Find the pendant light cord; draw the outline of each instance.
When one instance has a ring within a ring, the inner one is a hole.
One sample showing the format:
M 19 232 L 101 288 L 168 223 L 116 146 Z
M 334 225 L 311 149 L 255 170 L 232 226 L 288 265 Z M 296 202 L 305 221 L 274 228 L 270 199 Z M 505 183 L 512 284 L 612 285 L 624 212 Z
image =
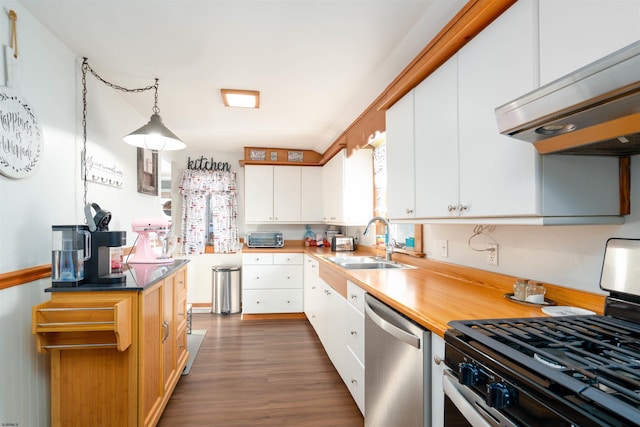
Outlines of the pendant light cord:
M 84 175 L 83 183 L 84 187 L 83 200 L 83 206 L 87 206 L 88 181 L 87 177 L 88 173 L 88 168 L 86 160 L 87 148 L 87 90 L 86 77 L 88 71 L 96 78 L 107 86 L 117 90 L 129 93 L 138 93 L 151 90 L 155 90 L 153 113 L 159 114 L 158 101 L 158 93 L 159 79 L 155 78 L 154 84 L 146 87 L 130 89 L 107 81 L 95 72 L 90 66 L 86 57 L 84 57 L 81 68 L 82 74 L 82 109 L 83 147 L 82 149 L 81 158 Z

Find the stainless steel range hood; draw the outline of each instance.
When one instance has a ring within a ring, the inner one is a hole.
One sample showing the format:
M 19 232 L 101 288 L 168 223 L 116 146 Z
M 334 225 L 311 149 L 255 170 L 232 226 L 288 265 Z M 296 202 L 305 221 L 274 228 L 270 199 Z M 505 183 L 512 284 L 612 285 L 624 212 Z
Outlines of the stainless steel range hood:
M 495 110 L 499 130 L 502 134 L 533 143 L 541 154 L 557 153 L 597 155 L 626 156 L 640 153 L 640 40 L 624 48 L 500 107 Z

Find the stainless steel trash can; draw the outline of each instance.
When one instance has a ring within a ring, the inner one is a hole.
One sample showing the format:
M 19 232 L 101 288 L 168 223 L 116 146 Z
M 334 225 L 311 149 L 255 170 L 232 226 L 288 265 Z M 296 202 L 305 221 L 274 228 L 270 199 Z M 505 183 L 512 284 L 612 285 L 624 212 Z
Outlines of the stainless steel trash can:
M 217 314 L 231 314 L 241 312 L 241 297 L 240 274 L 240 267 L 226 266 L 214 266 L 212 269 L 213 276 L 212 301 L 212 313 Z

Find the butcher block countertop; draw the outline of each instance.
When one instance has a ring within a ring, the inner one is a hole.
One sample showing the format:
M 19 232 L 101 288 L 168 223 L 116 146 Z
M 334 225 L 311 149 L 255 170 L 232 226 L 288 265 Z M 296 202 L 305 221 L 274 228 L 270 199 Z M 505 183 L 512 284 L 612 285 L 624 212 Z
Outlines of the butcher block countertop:
M 394 261 L 418 267 L 413 269 L 347 270 L 325 259 L 334 256 L 369 256 L 377 254 L 376 249 L 367 247 L 354 252 L 332 252 L 327 248 L 306 247 L 300 242 L 287 242 L 283 249 L 263 249 L 243 248 L 243 252 L 302 252 L 315 257 L 320 263 L 320 277 L 346 298 L 346 281 L 349 280 L 431 331 L 441 336 L 449 328 L 447 324 L 453 320 L 488 319 L 528 317 L 544 317 L 541 307 L 512 301 L 505 297 L 505 293 L 512 293 L 515 277 L 477 269 L 396 253 L 392 254 Z M 546 290 L 545 298 L 552 301 L 557 305 L 567 305 L 585 308 L 602 315 L 605 295 L 576 290 L 552 284 L 544 283 Z

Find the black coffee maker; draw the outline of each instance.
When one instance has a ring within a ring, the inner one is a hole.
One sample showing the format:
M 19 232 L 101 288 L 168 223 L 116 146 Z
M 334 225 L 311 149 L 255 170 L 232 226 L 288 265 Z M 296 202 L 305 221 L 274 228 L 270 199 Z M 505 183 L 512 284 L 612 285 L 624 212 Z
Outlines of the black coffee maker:
M 85 263 L 85 274 L 84 283 L 89 284 L 115 284 L 125 282 L 126 278 L 122 268 L 122 257 L 123 247 L 126 243 L 126 231 L 109 231 L 108 226 L 112 216 L 110 212 L 102 209 L 95 203 L 85 205 L 85 215 L 91 236 L 91 257 Z M 91 213 L 93 208 L 95 214 Z

